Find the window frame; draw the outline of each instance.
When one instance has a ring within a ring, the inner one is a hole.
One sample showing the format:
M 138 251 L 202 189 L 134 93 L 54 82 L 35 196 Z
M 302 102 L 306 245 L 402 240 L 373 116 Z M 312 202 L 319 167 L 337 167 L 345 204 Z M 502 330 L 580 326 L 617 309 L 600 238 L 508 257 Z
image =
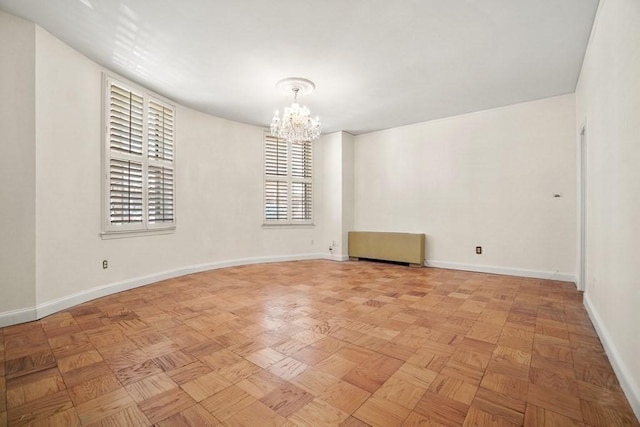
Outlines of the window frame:
M 268 138 L 276 138 L 272 136 L 268 130 L 265 129 L 262 140 L 263 162 L 263 184 L 262 207 L 262 216 L 263 226 L 267 227 L 272 226 L 290 226 L 297 227 L 314 226 L 314 222 L 315 214 L 314 209 L 315 205 L 314 184 L 314 178 L 313 143 L 310 141 L 303 142 L 309 145 L 311 161 L 310 170 L 311 176 L 307 178 L 303 177 L 295 177 L 292 173 L 292 142 L 287 141 L 286 171 L 286 175 L 271 175 L 267 173 L 267 146 Z M 267 182 L 284 182 L 287 188 L 286 219 L 267 219 Z M 293 219 L 293 207 L 292 188 L 295 183 L 310 184 L 310 219 L 297 220 Z
M 176 166 L 176 118 L 177 112 L 174 104 L 168 100 L 120 77 L 103 73 L 102 85 L 101 156 L 101 179 L 102 183 L 101 230 L 100 236 L 104 239 L 174 233 L 177 225 L 177 204 L 176 191 L 177 187 Z M 140 155 L 123 152 L 115 152 L 111 149 L 110 138 L 110 129 L 111 107 L 110 96 L 111 88 L 114 84 L 118 87 L 135 94 L 142 98 L 142 151 Z M 111 224 L 111 173 L 110 168 L 112 159 L 133 161 L 142 165 L 142 221 L 138 223 L 118 224 Z M 149 158 L 149 106 L 150 102 L 171 110 L 173 115 L 172 144 L 172 161 Z M 150 171 L 152 167 L 170 168 L 172 172 L 172 200 L 173 220 L 169 222 L 150 223 L 149 218 L 149 201 Z

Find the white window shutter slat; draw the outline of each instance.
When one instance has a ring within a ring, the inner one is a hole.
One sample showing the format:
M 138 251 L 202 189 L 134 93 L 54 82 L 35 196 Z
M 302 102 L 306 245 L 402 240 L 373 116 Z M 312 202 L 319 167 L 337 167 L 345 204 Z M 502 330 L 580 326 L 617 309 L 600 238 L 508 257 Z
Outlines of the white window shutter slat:
M 108 209 L 106 225 L 106 231 L 143 231 L 161 228 L 168 228 L 175 225 L 175 173 L 174 166 L 175 154 L 174 124 L 175 115 L 173 107 L 150 98 L 147 94 L 141 94 L 123 84 L 107 77 L 106 102 L 107 109 L 105 149 L 108 154 L 106 158 L 106 182 Z
M 109 143 L 110 149 L 122 152 L 140 155 L 142 154 L 143 128 L 143 100 L 142 96 L 121 87 L 112 82 L 110 86 L 109 111 Z
M 174 218 L 173 197 L 174 189 L 173 170 L 169 168 L 150 166 L 148 174 L 148 220 L 150 224 L 173 222 Z
M 309 224 L 313 221 L 312 148 L 311 142 L 289 143 L 278 139 L 270 135 L 265 135 L 264 146 L 264 171 L 265 177 L 264 222 L 269 223 L 294 224 Z
M 110 159 L 110 177 L 109 181 L 110 187 L 110 214 L 109 219 L 111 224 L 120 224 L 141 223 L 143 216 L 143 169 L 142 164 L 126 160 Z

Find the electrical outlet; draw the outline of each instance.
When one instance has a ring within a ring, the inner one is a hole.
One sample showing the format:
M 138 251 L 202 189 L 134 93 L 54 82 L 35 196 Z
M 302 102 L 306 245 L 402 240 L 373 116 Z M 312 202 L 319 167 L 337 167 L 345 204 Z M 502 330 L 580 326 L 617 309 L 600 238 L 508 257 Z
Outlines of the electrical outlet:
M 103 269 L 107 269 L 108 267 L 108 260 L 103 260 L 102 265 Z
M 476 254 L 482 254 L 482 247 L 480 246 L 476 246 Z

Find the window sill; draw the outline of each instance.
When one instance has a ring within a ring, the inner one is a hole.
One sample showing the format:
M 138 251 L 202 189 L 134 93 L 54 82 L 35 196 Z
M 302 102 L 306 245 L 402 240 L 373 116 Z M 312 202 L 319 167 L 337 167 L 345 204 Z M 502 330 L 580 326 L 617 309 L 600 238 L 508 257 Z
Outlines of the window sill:
M 106 240 L 125 238 L 140 237 L 161 235 L 172 234 L 175 232 L 175 227 L 170 228 L 157 229 L 145 230 L 141 230 L 119 231 L 113 231 L 101 232 L 100 235 L 101 239 Z
M 310 229 L 315 228 L 315 224 L 313 223 L 296 224 L 294 223 L 263 223 L 262 226 L 263 229 Z

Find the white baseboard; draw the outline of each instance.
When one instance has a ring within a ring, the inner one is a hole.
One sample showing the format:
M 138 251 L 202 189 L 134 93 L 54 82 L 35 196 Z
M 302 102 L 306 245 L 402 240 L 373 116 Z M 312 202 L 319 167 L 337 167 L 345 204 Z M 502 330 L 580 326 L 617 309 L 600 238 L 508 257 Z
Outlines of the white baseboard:
M 0 327 L 8 326 L 36 320 L 85 302 L 98 298 L 164 280 L 205 271 L 242 265 L 303 260 L 322 259 L 341 262 L 349 259 L 348 255 L 318 253 L 246 258 L 189 266 L 108 284 L 96 287 L 39 304 L 35 307 L 31 307 L 0 313 Z M 559 273 L 523 270 L 498 267 L 491 267 L 470 265 L 436 261 L 427 261 L 426 265 L 432 267 L 472 271 L 487 273 L 539 278 L 575 282 L 575 275 L 564 273 Z
M 32 321 L 37 319 L 37 313 L 35 307 L 13 310 L 0 313 L 0 327 L 4 327 Z
M 640 419 L 640 385 L 633 381 L 633 377 L 627 365 L 620 355 L 609 332 L 597 311 L 591 301 L 588 294 L 585 292 L 583 301 L 587 312 L 594 326 L 620 384 L 622 389 L 630 404 L 637 418 Z
M 431 260 L 427 260 L 425 263 L 426 266 L 430 267 L 468 271 L 504 275 L 554 280 L 568 282 L 576 283 L 577 279 L 576 275 L 572 273 L 567 273 L 548 271 L 543 271 L 519 269 L 505 267 L 487 266 L 455 263 Z
M 348 255 L 328 254 L 324 254 L 322 257 L 323 259 L 342 262 L 344 261 L 348 261 L 349 260 L 349 256 Z
M 85 290 L 53 300 L 45 302 L 36 306 L 0 313 L 0 327 L 4 327 L 36 320 L 85 302 L 98 298 L 164 280 L 205 271 L 242 265 L 316 259 L 329 259 L 337 261 L 341 259 L 328 257 L 326 254 L 313 254 L 290 255 L 247 258 L 211 263 L 202 264 L 175 269 L 104 285 Z

